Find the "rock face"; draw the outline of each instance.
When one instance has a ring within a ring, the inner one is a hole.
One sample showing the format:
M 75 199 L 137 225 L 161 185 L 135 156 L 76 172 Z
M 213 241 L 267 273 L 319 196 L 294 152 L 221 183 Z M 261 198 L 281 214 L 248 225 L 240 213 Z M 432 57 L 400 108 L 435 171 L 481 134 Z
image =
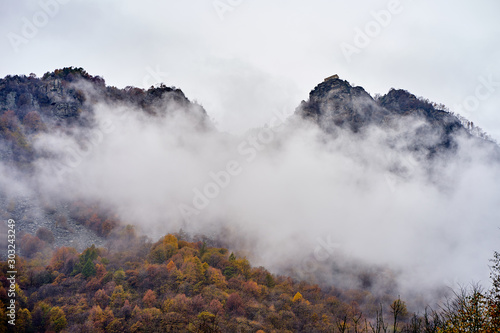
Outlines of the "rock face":
M 316 86 L 310 93 L 308 102 L 303 101 L 296 112 L 300 116 L 314 120 L 327 132 L 334 131 L 336 127 L 347 127 L 356 132 L 369 123 L 383 123 L 386 118 L 391 115 L 389 111 L 379 106 L 367 92 L 361 87 L 353 87 L 348 82 L 337 78 L 333 78 L 325 81 Z
M 70 109 L 81 108 L 83 104 L 74 88 L 70 87 L 66 81 L 66 88 L 62 80 L 48 76 L 43 79 L 21 76 L 8 76 L 0 81 L 0 114 L 12 109 L 16 114 L 19 120 L 22 121 L 25 115 L 31 111 L 37 111 L 44 115 L 47 120 L 55 116 L 58 117 L 61 113 L 65 113 L 69 116 L 76 117 L 76 113 L 71 115 Z

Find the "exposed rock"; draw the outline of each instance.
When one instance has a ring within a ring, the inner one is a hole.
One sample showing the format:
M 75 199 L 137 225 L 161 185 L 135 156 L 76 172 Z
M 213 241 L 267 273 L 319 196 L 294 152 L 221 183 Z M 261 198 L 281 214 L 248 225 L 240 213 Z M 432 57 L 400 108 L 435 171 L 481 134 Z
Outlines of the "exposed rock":
M 78 112 L 79 104 L 75 102 L 71 102 L 67 103 L 57 103 L 54 108 L 53 111 L 54 115 L 60 118 L 65 118 L 76 117 L 78 116 Z
M 342 127 L 346 126 L 355 132 L 359 131 L 362 127 L 370 123 L 375 123 L 379 124 L 383 123 L 390 114 L 388 110 L 381 108 L 365 90 L 361 87 L 353 87 L 346 81 L 337 78 L 333 78 L 325 81 L 316 86 L 313 91 L 311 91 L 307 102 L 303 101 L 296 112 L 304 118 L 310 118 L 316 121 L 325 131 L 330 132 L 335 131 L 336 127 L 340 126 Z

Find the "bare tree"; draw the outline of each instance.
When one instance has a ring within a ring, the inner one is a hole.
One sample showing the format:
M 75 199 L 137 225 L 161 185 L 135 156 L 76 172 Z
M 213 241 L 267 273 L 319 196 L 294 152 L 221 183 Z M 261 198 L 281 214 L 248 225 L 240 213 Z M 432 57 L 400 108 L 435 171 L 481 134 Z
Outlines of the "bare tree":
M 393 327 L 393 332 L 396 333 L 398 330 L 398 319 L 407 315 L 407 310 L 405 302 L 401 301 L 399 296 L 398 299 L 393 302 L 390 307 L 391 308 L 391 312 L 393 315 L 394 320 Z
M 376 317 L 375 326 L 373 326 L 370 322 L 369 325 L 373 333 L 387 333 L 388 324 L 386 324 L 384 323 L 383 314 L 382 304 L 380 304 L 380 311 L 376 311 Z

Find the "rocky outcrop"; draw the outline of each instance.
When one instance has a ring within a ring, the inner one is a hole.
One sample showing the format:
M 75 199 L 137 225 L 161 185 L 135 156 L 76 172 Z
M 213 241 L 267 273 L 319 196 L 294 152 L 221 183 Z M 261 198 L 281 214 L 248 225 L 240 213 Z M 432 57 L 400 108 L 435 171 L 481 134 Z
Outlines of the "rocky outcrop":
M 314 120 L 327 132 L 331 132 L 335 131 L 336 127 L 347 127 L 356 132 L 368 123 L 383 123 L 390 114 L 388 110 L 381 108 L 373 98 L 361 87 L 353 87 L 348 82 L 337 78 L 333 78 L 325 81 L 316 86 L 310 93 L 308 102 L 302 101 L 296 112 L 300 116 Z

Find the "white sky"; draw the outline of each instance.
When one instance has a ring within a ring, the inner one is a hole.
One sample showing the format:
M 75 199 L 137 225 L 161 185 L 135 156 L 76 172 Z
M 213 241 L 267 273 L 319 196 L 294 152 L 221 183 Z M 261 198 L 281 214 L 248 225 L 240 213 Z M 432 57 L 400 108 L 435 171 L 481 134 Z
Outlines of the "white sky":
M 200 102 L 222 130 L 237 132 L 266 123 L 275 111 L 293 110 L 324 77 L 337 73 L 352 84 L 363 86 L 370 94 L 385 93 L 392 87 L 406 89 L 415 94 L 445 105 L 470 119 L 500 142 L 500 2 L 494 0 L 466 1 L 422 1 L 400 0 L 397 9 L 383 26 L 375 20 L 373 13 L 388 9 L 395 0 L 350 1 L 244 0 L 141 1 L 55 0 L 29 1 L 3 0 L 0 5 L 0 75 L 35 73 L 40 76 L 45 72 L 68 66 L 84 67 L 90 74 L 103 76 L 107 83 L 121 88 L 130 85 L 145 87 L 161 82 L 181 88 L 190 99 Z M 354 45 L 356 31 L 370 29 L 369 44 L 361 48 L 347 60 L 341 49 L 342 42 Z M 219 14 L 213 5 L 225 6 L 232 9 Z M 483 88 L 481 78 L 499 83 Z M 26 27 L 35 23 L 35 32 Z M 465 101 L 473 104 L 458 108 Z

